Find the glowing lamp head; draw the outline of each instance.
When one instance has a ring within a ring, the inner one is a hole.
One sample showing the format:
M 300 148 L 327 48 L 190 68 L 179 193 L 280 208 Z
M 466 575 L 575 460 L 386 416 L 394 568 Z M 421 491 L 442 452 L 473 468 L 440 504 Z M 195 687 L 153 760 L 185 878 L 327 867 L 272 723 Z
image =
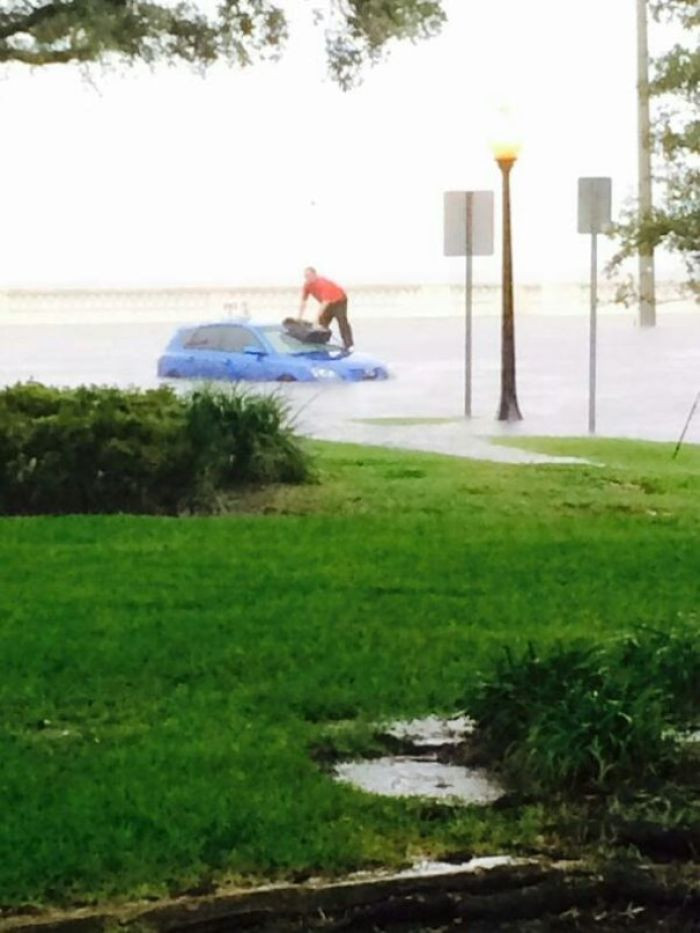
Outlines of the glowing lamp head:
M 521 144 L 511 139 L 503 138 L 493 142 L 491 146 L 494 157 L 497 161 L 515 161 L 519 156 L 521 149 Z
M 491 150 L 496 161 L 513 162 L 518 158 L 521 149 L 519 121 L 513 109 L 505 105 L 498 108 L 493 117 L 490 135 Z

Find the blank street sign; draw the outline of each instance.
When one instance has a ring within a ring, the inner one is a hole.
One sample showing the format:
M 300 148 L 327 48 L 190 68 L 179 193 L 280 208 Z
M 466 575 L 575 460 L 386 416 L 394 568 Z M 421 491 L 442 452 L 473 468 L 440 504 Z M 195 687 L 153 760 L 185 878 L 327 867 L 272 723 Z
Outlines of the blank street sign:
M 597 235 L 605 231 L 611 220 L 611 179 L 607 177 L 578 178 L 578 233 L 591 234 L 591 272 L 590 305 L 589 358 L 589 433 L 595 433 L 596 419 L 597 349 Z
M 492 255 L 494 251 L 494 197 L 492 191 L 475 191 L 471 192 L 453 191 L 444 193 L 444 256 L 467 256 L 467 195 L 471 200 L 471 245 L 470 256 Z
M 578 232 L 584 234 L 592 234 L 603 233 L 611 221 L 611 179 L 607 177 L 578 178 Z

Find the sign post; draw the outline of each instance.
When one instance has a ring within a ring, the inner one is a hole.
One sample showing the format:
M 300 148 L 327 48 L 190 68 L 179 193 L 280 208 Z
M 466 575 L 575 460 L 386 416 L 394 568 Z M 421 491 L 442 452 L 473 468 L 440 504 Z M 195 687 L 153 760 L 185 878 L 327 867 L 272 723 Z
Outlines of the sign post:
M 593 177 L 578 179 L 578 232 L 591 234 L 590 285 L 589 367 L 589 388 L 588 429 L 590 434 L 594 434 L 596 427 L 597 344 L 597 235 L 605 230 L 611 221 L 611 179 L 607 177 Z
M 454 191 L 444 193 L 444 256 L 465 256 L 465 388 L 464 405 L 466 418 L 472 416 L 472 299 L 473 286 L 472 275 L 472 256 L 477 255 L 492 255 L 494 223 L 493 216 L 493 191 Z

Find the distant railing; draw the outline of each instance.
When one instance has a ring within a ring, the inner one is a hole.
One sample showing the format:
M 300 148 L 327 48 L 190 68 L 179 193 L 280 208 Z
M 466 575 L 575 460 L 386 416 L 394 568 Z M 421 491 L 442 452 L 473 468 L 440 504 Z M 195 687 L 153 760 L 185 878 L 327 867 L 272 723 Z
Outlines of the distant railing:
M 300 297 L 300 287 L 270 287 L 130 289 L 15 289 L 0 291 L 0 317 L 30 320 L 62 318 L 78 320 L 120 317 L 147 319 L 199 319 L 242 316 L 278 318 L 297 313 Z M 463 300 L 462 286 L 383 285 L 360 286 L 348 289 L 352 315 L 447 315 L 458 312 Z
M 13 323 L 49 321 L 151 320 L 186 321 L 246 316 L 272 320 L 296 313 L 301 292 L 298 286 L 267 286 L 263 287 L 118 288 L 10 289 L 0 291 L 0 320 Z M 348 289 L 351 315 L 355 317 L 436 317 L 462 314 L 464 309 L 464 287 L 460 284 L 430 284 L 402 285 L 356 285 Z M 522 285 L 516 288 L 515 301 L 516 313 L 568 314 L 587 313 L 588 301 L 587 284 Z M 474 287 L 474 309 L 477 314 L 500 314 L 501 293 L 499 285 L 489 284 Z M 598 291 L 603 310 L 624 311 L 621 307 L 613 305 L 614 287 L 603 284 Z M 659 283 L 658 292 L 659 301 L 669 300 L 664 292 L 676 287 L 672 284 Z M 673 310 L 693 310 L 692 301 L 687 308 L 677 307 Z

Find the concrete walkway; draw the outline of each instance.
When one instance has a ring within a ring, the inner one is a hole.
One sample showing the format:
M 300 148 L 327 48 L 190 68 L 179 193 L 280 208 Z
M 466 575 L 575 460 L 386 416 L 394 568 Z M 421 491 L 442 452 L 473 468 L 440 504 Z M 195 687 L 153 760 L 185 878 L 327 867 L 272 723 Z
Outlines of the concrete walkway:
M 562 463 L 586 463 L 581 458 L 552 456 L 493 443 L 487 438 L 474 434 L 474 426 L 462 419 L 440 423 L 396 424 L 347 420 L 336 426 L 315 427 L 310 419 L 303 427 L 303 432 L 309 436 L 320 439 L 387 447 L 399 449 L 440 453 L 461 457 L 506 463 L 523 464 Z

